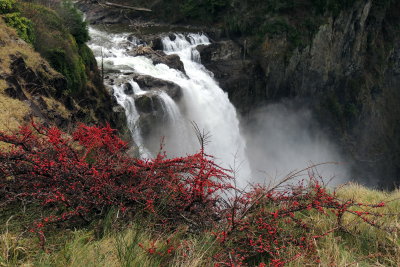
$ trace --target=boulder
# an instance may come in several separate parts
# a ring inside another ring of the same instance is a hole
[[[161,51],[163,50],[163,46],[162,41],[163,35],[161,34],[145,34],[138,37],[142,40],[150,47],[154,50]]]
[[[226,40],[222,41],[208,45],[201,45],[196,48],[199,52],[203,63],[207,63],[220,61],[225,60],[237,60],[242,58],[242,48],[232,40]]]
[[[133,95],[134,93],[133,86],[129,83],[125,83],[123,86],[124,93],[127,95]]]
[[[143,94],[136,96],[135,97],[135,104],[137,109],[139,113],[151,113],[160,115],[161,117],[164,115],[163,104],[157,93],[149,92],[150,93]]]
[[[184,73],[185,73],[184,65],[183,64],[178,55],[167,55],[162,51],[154,50],[152,47],[148,46],[138,46],[128,52],[129,55],[134,56],[144,56],[151,59],[152,60],[154,64],[164,64],[171,68],[178,70]]]
[[[169,96],[175,100],[179,100],[180,99],[182,95],[182,91],[180,86],[172,82],[167,81],[152,77],[153,76],[141,75],[136,75],[132,77],[134,81],[136,81],[142,90],[147,91],[165,91]]]
[[[149,136],[151,133],[153,128],[160,126],[164,120],[166,116],[165,110],[163,107],[163,103],[158,94],[156,93],[147,93],[135,97],[135,104],[138,111],[140,113],[139,124],[140,129],[143,136]]]
[[[111,76],[113,81],[111,84],[110,79],[105,81],[110,91],[110,94],[114,94],[113,93],[112,85],[123,85],[125,94],[130,95],[134,95],[134,91],[132,86],[129,82],[132,80],[136,82],[143,91],[148,91],[152,92],[159,91],[163,91],[167,93],[171,98],[177,101],[181,98],[182,94],[182,90],[180,86],[172,82],[152,77],[152,76],[136,74],[135,73],[123,74],[125,75],[120,74]]]
[[[184,66],[178,55],[173,54],[171,55],[167,55],[163,57],[154,57],[150,58],[152,59],[154,64],[164,64],[170,67],[171,68],[181,71],[181,72],[186,74],[184,67]]]

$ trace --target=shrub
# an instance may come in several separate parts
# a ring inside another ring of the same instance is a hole
[[[107,126],[102,128],[79,125],[71,136],[54,127],[48,128],[32,124],[32,127],[24,127],[14,135],[0,134],[0,141],[14,145],[14,150],[0,152],[0,206],[9,204],[16,201],[25,201],[42,205],[51,211],[50,215],[38,219],[32,231],[39,233],[44,243],[42,229],[50,223],[79,221],[88,223],[105,216],[112,207],[118,208],[127,218],[140,213],[152,217],[166,228],[173,228],[180,224],[186,224],[198,228],[211,226],[211,221],[216,219],[218,191],[230,187],[226,181],[231,178],[225,171],[213,163],[210,157],[205,154],[203,150],[196,154],[182,158],[168,159],[161,152],[156,158],[149,160],[133,159],[126,154],[127,144],[114,135],[114,130]]]
[[[346,215],[355,217],[350,220],[354,224],[364,223],[385,231],[393,231],[379,222],[384,215],[373,210],[383,207],[386,203],[370,204],[359,203],[354,200],[341,200],[319,183],[313,172],[309,172],[310,180],[291,186],[278,186],[271,188],[256,186],[244,193],[231,185],[231,177],[228,172],[215,164],[212,157],[206,154],[203,146],[197,154],[179,158],[167,159],[164,153],[160,153],[153,159],[142,160],[130,157],[127,153],[127,144],[118,138],[110,127],[92,127],[80,124],[70,135],[54,127],[46,127],[33,123],[12,134],[0,133],[0,141],[13,146],[7,150],[0,150],[0,207],[9,207],[20,202],[45,208],[37,216],[30,231],[38,234],[44,246],[44,229],[53,224],[68,228],[106,218],[115,209],[119,210],[119,219],[128,222],[135,216],[148,219],[158,225],[154,231],[171,233],[184,226],[192,232],[215,237],[216,244],[213,250],[213,258],[217,266],[282,266],[304,255],[319,261],[316,255],[316,242],[328,235],[343,231],[349,232],[348,223],[344,219]],[[148,245],[137,244],[146,253],[157,255],[171,255],[180,244],[160,244],[155,240]],[[328,217],[332,224],[321,228],[312,218],[320,220],[320,216]]]
[[[68,1],[64,1],[59,8],[55,9],[63,21],[65,26],[74,37],[78,44],[83,44],[90,40],[87,23],[83,21],[83,17],[81,13],[75,8],[72,2]]]
[[[49,49],[45,52],[44,57],[48,60],[52,67],[64,75],[67,80],[67,85],[70,92],[63,92],[67,94],[80,92],[85,86],[87,79],[85,65],[81,57],[68,51],[61,48],[55,48],[53,49]]]
[[[80,46],[79,44],[79,53],[82,59],[84,64],[86,67],[86,74],[89,75],[90,71],[91,70],[95,70],[97,67],[97,63],[92,50],[85,44],[81,44]]]
[[[49,61],[52,67],[66,77],[67,80],[68,90],[62,93],[67,94],[79,95],[87,87],[88,75],[94,66],[93,61],[87,64],[90,60],[91,54],[81,48],[86,44],[78,44],[75,38],[64,24],[64,20],[55,11],[40,5],[27,3],[21,4],[21,11],[23,15],[32,20],[34,27],[36,39],[34,45],[35,49],[45,58]]]
[[[33,44],[35,39],[34,31],[32,22],[28,19],[24,17],[18,12],[18,8],[16,6],[16,2],[13,0],[0,0],[0,14],[3,14],[3,18],[7,25],[14,28],[17,32],[20,38],[21,38],[27,42]]]
[[[27,42],[33,44],[35,40],[35,36],[32,21],[24,17],[22,17],[20,13],[8,13],[10,14],[5,14],[3,17],[7,25],[16,29],[19,36],[20,37]]]
[[[0,0],[0,14],[4,14],[12,12],[16,11],[15,10],[15,1],[13,0]]]

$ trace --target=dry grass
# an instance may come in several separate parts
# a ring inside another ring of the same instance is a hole
[[[7,84],[5,80],[1,79],[0,80],[0,92],[1,92],[5,91],[3,90],[7,88]]]
[[[25,102],[15,99],[13,99],[5,95],[4,93],[0,92],[0,131],[6,131],[6,132],[15,130],[25,122],[24,118],[29,114],[30,110],[29,106]]]
[[[10,56],[13,55],[22,55],[26,62],[28,66],[34,68],[32,69],[40,68],[42,64],[46,64],[45,62],[37,52],[35,52],[31,46],[21,39],[18,36],[15,30],[5,24],[0,16],[0,41],[1,39],[0,48],[0,68],[1,72],[9,74],[10,70],[9,68],[11,59]]]
[[[94,266],[141,266],[146,267],[151,266],[197,267],[214,265],[211,257],[219,248],[217,243],[207,234],[196,236],[188,235],[185,229],[181,229],[172,234],[153,235],[151,227],[140,221],[121,232],[107,231],[102,238],[95,238],[93,231],[86,230],[57,232],[54,237],[48,239],[48,249],[51,253],[44,253],[38,248],[36,238],[32,237],[18,238],[18,233],[5,230],[0,235],[0,266]],[[393,214],[393,216],[383,217],[382,221],[395,228],[390,231],[380,230],[355,221],[352,215],[346,216],[344,223],[349,232],[337,231],[316,242],[317,254],[304,256],[287,266],[397,266],[400,262],[400,240],[398,236],[400,207],[399,201],[392,201],[385,207],[380,212]],[[339,189],[337,195],[344,199],[356,199],[360,202],[377,203],[381,201],[389,201],[400,197],[400,191],[386,192],[373,190],[354,184],[349,184]],[[154,240],[158,251],[165,252],[168,247],[167,240],[172,243],[184,244],[171,255],[148,254],[140,247],[139,242],[147,249]],[[310,216],[319,229],[329,230],[337,224],[333,217],[328,217],[316,213]],[[112,218],[105,224],[112,226],[114,222]],[[19,223],[15,220],[10,220],[9,223]],[[319,258],[320,264],[315,260]]]
[[[371,208],[365,208],[365,211],[378,212],[386,215],[379,219],[379,225],[383,225],[382,229],[372,227],[354,216],[350,214],[344,215],[343,222],[344,229],[335,232],[316,242],[318,255],[321,261],[320,266],[399,266],[400,262],[400,240],[399,236],[400,230],[400,190],[388,192],[370,189],[356,184],[351,183],[343,186],[337,190],[337,196],[344,200],[353,200],[358,203],[375,204],[382,202],[386,203],[385,207],[378,210]],[[328,217],[316,213],[313,219],[318,228],[327,231],[336,225],[336,216]],[[289,265],[291,266],[318,266],[313,258],[304,257],[299,260]]]
[[[10,97],[5,94],[3,90],[7,88],[7,82],[3,79],[1,79],[2,75],[7,75],[11,74],[10,65],[12,55],[18,55],[23,57],[28,67],[45,75],[60,75],[50,67],[48,63],[28,44],[19,38],[18,37],[16,31],[6,25],[0,15],[0,131],[9,131],[15,130],[20,126],[25,123],[25,120],[30,113],[30,108],[28,103]],[[69,113],[64,105],[53,99],[47,98],[45,100],[49,106],[65,117],[69,117]]]
[[[64,104],[58,101],[53,98],[45,97],[43,97],[48,107],[54,110],[59,114],[65,118],[66,118],[70,117],[71,113],[65,106]]]

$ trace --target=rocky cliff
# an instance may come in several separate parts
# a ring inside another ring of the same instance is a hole
[[[286,99],[301,98],[303,104],[310,107],[322,125],[326,127],[332,136],[341,146],[348,158],[353,164],[354,176],[370,184],[391,187],[400,181],[400,115],[397,103],[400,101],[399,72],[400,59],[399,32],[400,1],[356,1],[350,6],[334,14],[326,12],[322,18],[321,23],[305,41],[298,37],[295,41],[291,30],[268,32],[261,41],[252,35],[240,34],[233,38],[236,42],[222,41],[201,50],[202,58],[210,70],[214,71],[222,86],[229,94],[234,104],[242,110],[247,111],[263,103],[269,103]],[[291,24],[291,17],[286,14],[285,21],[288,28],[292,27],[300,32],[302,27]]]
[[[265,81],[265,90],[259,93],[268,101],[297,97],[306,98],[321,123],[330,129],[331,135],[341,144],[343,149],[355,162],[356,175],[375,183],[389,187],[400,180],[400,147],[398,143],[400,134],[399,113],[395,103],[399,101],[399,62],[399,24],[400,4],[397,0],[385,5],[382,1],[364,0],[366,1],[356,1],[352,7],[343,10],[336,16],[327,16],[325,22],[321,24],[309,44],[303,47],[298,46],[293,48],[287,34],[267,36],[259,48],[250,52],[263,70]]]
[[[399,85],[400,48],[399,44],[400,2],[391,0],[317,1],[312,0],[302,1],[223,1],[114,1],[126,5],[140,5],[153,9],[152,14],[122,10],[118,10],[108,7],[100,6],[96,3],[81,2],[82,9],[90,11],[88,18],[95,23],[129,23],[138,34],[149,25],[192,24],[199,26],[208,26],[205,30],[214,41],[212,45],[198,48],[204,65],[211,70],[236,107],[244,114],[251,113],[255,107],[287,99],[301,99],[300,103],[311,108],[321,124],[340,145],[354,167],[354,176],[380,186],[391,187],[400,181],[400,112],[397,104],[400,100]],[[102,9],[100,13],[88,10]]]

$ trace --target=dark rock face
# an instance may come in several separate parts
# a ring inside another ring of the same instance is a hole
[[[144,56],[151,59],[152,60],[154,64],[164,64],[171,68],[178,70],[184,73],[185,73],[184,66],[182,62],[179,57],[180,56],[174,55],[167,55],[162,51],[157,51],[150,47],[146,46],[140,46],[136,48],[129,52],[129,55],[134,56]]]
[[[125,94],[130,95],[134,95],[134,91],[132,85],[128,82],[132,80],[138,84],[141,90],[146,91],[153,92],[163,91],[169,95],[173,99],[176,101],[179,101],[182,95],[182,90],[179,85],[175,84],[175,83],[155,78],[151,76],[132,73],[122,75],[122,73],[115,74],[109,75],[107,80],[105,81],[108,85],[110,92],[113,85],[123,85]]]
[[[285,36],[266,39],[260,50],[254,52],[266,78],[265,95],[268,100],[276,100],[286,97],[300,97],[309,99],[321,123],[326,126],[345,152],[354,162],[354,176],[360,178],[362,182],[389,188],[400,181],[400,146],[397,141],[400,134],[400,111],[395,103],[400,101],[399,85],[400,81],[399,72],[400,59],[399,34],[392,26],[399,23],[400,2],[396,2],[383,9],[376,1],[366,0],[356,2],[352,8],[341,12],[337,17],[327,19],[326,23],[320,26],[310,45],[302,49],[296,48],[288,53],[289,43]]]
[[[242,48],[232,40],[224,40],[207,46],[203,45],[197,48],[201,54],[201,58],[203,63],[207,63],[226,60],[237,60],[243,58]]]
[[[197,47],[201,57],[201,61],[204,66],[214,74],[214,78],[218,81],[222,89],[227,92],[231,101],[238,110],[243,113],[249,112],[253,105],[265,99],[264,93],[265,83],[262,69],[258,66],[257,62],[245,58],[242,47],[241,47],[232,40],[224,40],[207,46],[203,45]]]
[[[126,83],[123,85],[124,91],[124,93],[128,95],[133,95],[134,93],[133,87],[130,83]]]
[[[161,125],[167,117],[167,116],[162,99],[160,97],[159,92],[152,91],[151,93],[150,91],[145,94],[140,95],[135,97],[135,104],[137,109],[140,114],[139,124],[140,126],[141,132],[144,136],[148,136],[152,133],[152,129],[154,129]]]
[[[148,114],[141,114],[139,121],[139,126],[141,130],[142,135],[145,136],[149,136],[151,133],[153,127],[154,129],[154,125],[157,125],[158,119],[158,117],[151,113],[146,113]]]
[[[169,96],[175,100],[179,100],[182,95],[182,90],[177,84],[167,81],[155,78],[150,76],[144,75],[138,75],[133,77],[133,79],[137,82],[141,89],[147,91],[151,90],[156,91],[165,91]]]
[[[214,73],[222,88],[227,91],[232,102],[241,112],[251,112],[252,108],[263,102],[272,102],[287,98],[304,98],[314,110],[321,124],[329,130],[332,136],[340,145],[345,154],[354,161],[354,177],[361,177],[363,182],[390,188],[395,183],[400,183],[400,146],[398,141],[400,134],[400,109],[395,103],[400,103],[400,47],[399,30],[392,26],[400,23],[399,18],[400,2],[393,2],[384,7],[376,1],[364,0],[355,2],[353,7],[345,10],[335,17],[327,17],[325,22],[319,26],[309,45],[302,48],[294,48],[285,34],[265,38],[263,44],[246,43],[246,37],[237,40],[239,46],[231,41],[218,42],[208,46],[198,48],[203,64]],[[246,50],[246,59],[243,52],[245,47],[257,47]]]
[[[309,96],[334,88],[342,78],[346,79],[352,75],[365,69],[365,64],[368,42],[369,24],[368,20],[373,16],[371,12],[372,1],[360,1],[350,10],[345,10],[336,18],[328,18],[327,23],[321,26],[313,38],[311,45],[303,49],[295,48],[289,55],[288,50],[289,43],[285,36],[270,39],[266,39],[261,49],[257,53],[260,63],[263,69],[267,80],[266,95],[271,97],[294,96]]]
[[[135,97],[135,104],[137,108],[139,113],[155,113],[162,112],[162,103],[157,93],[148,93]]]

